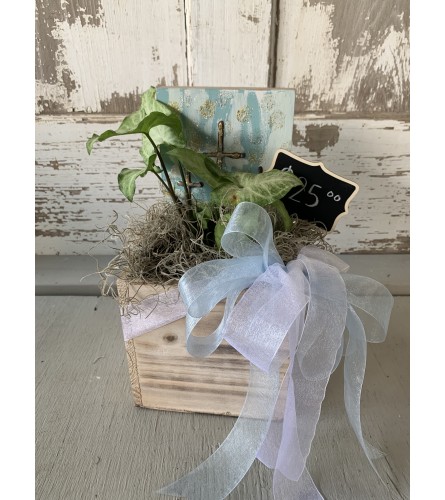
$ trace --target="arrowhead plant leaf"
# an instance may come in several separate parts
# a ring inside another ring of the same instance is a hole
[[[271,170],[261,174],[241,173],[231,173],[234,183],[221,186],[212,192],[212,200],[226,206],[236,206],[239,202],[247,201],[255,203],[261,206],[265,206],[273,203],[279,200],[289,192],[289,190],[302,184],[299,178],[289,172],[284,172],[277,170]]]
[[[155,164],[156,154],[153,154],[149,159],[148,164],[146,167],[138,169],[132,169],[126,168],[122,169],[118,176],[118,181],[119,189],[130,202],[132,203],[136,187],[136,179],[139,177],[143,177],[150,171],[155,171]]]
[[[153,112],[160,112],[167,116],[174,115],[180,120],[180,115],[177,110],[157,100],[155,94],[157,90],[153,86],[142,95],[141,109],[147,116]],[[177,131],[166,126],[160,125],[151,131],[150,135],[155,144],[169,144],[178,147],[185,147],[185,142],[181,126],[181,133],[178,134]],[[154,151],[153,146],[147,138],[148,137],[142,136],[142,147],[140,152],[145,162],[145,158],[150,156]]]
[[[177,115],[171,115],[167,116],[160,112],[154,111],[140,120],[139,119],[142,113],[141,109],[125,118],[117,130],[107,130],[100,135],[94,134],[87,142],[87,150],[90,155],[93,147],[96,142],[101,142],[109,138],[118,136],[134,134],[141,134],[148,135],[153,128],[160,126],[165,126],[171,129],[176,135],[182,135],[182,123]]]

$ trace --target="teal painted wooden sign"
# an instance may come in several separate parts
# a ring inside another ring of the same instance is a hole
[[[260,169],[267,170],[271,168],[277,149],[289,149],[292,143],[295,91],[291,89],[235,89],[176,87],[159,87],[156,91],[156,99],[169,105],[181,112],[188,147],[206,153],[219,163],[222,169],[228,171],[240,171],[258,173]],[[198,199],[207,199],[208,190],[204,187],[193,187],[193,195]],[[180,183],[180,176],[173,166],[172,175],[176,183]],[[195,182],[200,179],[191,179]]]

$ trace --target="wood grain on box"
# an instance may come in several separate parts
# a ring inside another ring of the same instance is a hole
[[[143,334],[125,342],[133,398],[136,406],[173,411],[206,413],[222,415],[239,415],[245,398],[249,377],[249,362],[232,347],[224,341],[211,356],[203,359],[191,356],[186,349],[185,328],[185,317],[157,329]],[[206,336],[216,329],[223,316],[224,304],[220,302],[196,327],[193,334],[199,336]],[[162,287],[142,285],[131,285],[130,292],[135,299],[141,301],[149,296],[163,291]],[[126,285],[118,279],[117,288],[121,296],[125,293]]]
[[[204,359],[192,357],[187,351],[185,345],[185,320],[182,319],[126,342],[127,354],[129,348],[134,351],[135,363],[130,365],[130,378],[136,405],[157,409],[188,412],[208,413],[222,415],[239,415],[247,390],[249,370],[249,363],[233,348],[225,342],[210,356]],[[216,311],[210,313],[212,318],[200,327],[211,333],[222,316],[222,306],[217,307]],[[138,386],[140,390],[140,399],[138,399]]]
[[[250,362],[224,340],[213,354],[204,358],[194,357],[187,352],[185,333],[185,317],[154,330],[149,331],[125,342],[132,392],[135,405],[154,409],[184,412],[192,412],[236,416],[240,414],[245,398],[249,382]],[[215,308],[198,323],[193,331],[193,335],[203,337],[212,333],[218,326],[224,314],[224,302],[220,302]],[[141,301],[155,293],[161,293],[167,289],[161,286],[142,285],[130,285],[130,292],[135,299]],[[122,280],[117,280],[117,290],[121,296],[125,293],[126,285]],[[280,376],[284,376],[288,363],[284,362]]]

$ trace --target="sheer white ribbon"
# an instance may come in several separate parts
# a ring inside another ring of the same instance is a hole
[[[285,266],[274,246],[272,224],[266,211],[257,205],[245,202],[237,206],[222,238],[222,247],[234,258],[203,263],[186,272],[179,282],[179,289],[187,311],[186,320],[187,348],[192,355],[202,357],[210,355],[224,339],[251,362],[250,383],[243,409],[232,430],[217,451],[190,473],[158,492],[198,500],[216,500],[225,498],[240,482],[256,458],[274,470],[273,489],[275,499],[322,499],[306,468],[306,464],[329,378],[339,363],[345,347],[345,406],[350,423],[369,461],[378,456],[378,452],[366,443],[362,435],[360,417],[360,398],[366,362],[366,342],[382,342],[386,335],[393,299],[386,287],[371,279],[345,273],[349,266],[332,254],[314,247],[305,247],[296,259]],[[193,336],[193,328],[224,298],[226,302],[224,317],[216,330],[206,337]],[[287,359],[289,364],[284,378],[280,385],[280,368]],[[368,317],[370,327],[364,328],[363,315]],[[345,327],[350,332],[346,343],[344,337]],[[246,289],[245,295],[236,303],[241,292]]]

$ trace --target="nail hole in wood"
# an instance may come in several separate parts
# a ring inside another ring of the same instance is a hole
[[[163,337],[164,339],[167,343],[171,343],[177,340],[178,337],[177,336],[172,334],[168,334]]]

